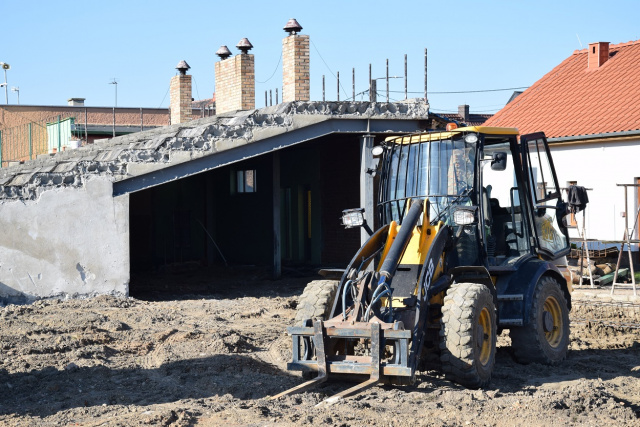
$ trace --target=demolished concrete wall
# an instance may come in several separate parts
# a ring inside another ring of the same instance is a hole
[[[243,161],[243,154],[232,151],[277,138],[288,133],[334,121],[335,126],[319,131],[310,131],[300,137],[308,140],[320,136],[318,132],[339,132],[349,129],[348,122],[359,123],[358,132],[368,132],[370,123],[377,121],[385,126],[379,132],[418,131],[418,123],[429,119],[428,104],[419,100],[397,103],[345,102],[290,102],[260,109],[226,114],[115,138],[53,155],[44,155],[35,160],[0,169],[0,288],[0,302],[59,296],[78,296],[109,293],[127,295],[129,276],[129,219],[128,192],[163,183],[157,176],[166,169],[165,182],[205,171],[195,168],[182,175],[175,174],[170,168],[203,159],[216,159],[224,153],[228,154],[226,162]],[[137,179],[144,181],[132,190],[113,191]],[[274,146],[267,150],[276,150],[282,146]]]
[[[126,296],[128,292],[129,262],[128,195],[113,198],[112,193],[112,182],[103,178],[93,178],[87,180],[83,188],[60,188],[43,193],[39,199],[20,202],[4,203],[0,208],[2,231],[0,235],[0,304],[23,303],[40,298],[56,297],[61,298],[106,294]]]

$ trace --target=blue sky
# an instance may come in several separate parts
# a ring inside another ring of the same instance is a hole
[[[290,1],[136,1],[59,1],[3,0],[0,4],[2,31],[0,61],[11,64],[8,74],[8,87],[19,87],[20,103],[32,105],[64,105],[69,97],[84,97],[89,106],[114,106],[114,86],[108,83],[115,77],[118,82],[118,107],[168,107],[167,89],[177,63],[183,59],[189,63],[195,83],[193,93],[195,99],[209,98],[215,90],[214,75],[215,51],[223,44],[238,54],[235,44],[246,36],[254,46],[256,69],[256,107],[264,106],[264,92],[282,86],[282,72],[279,63],[282,40],[286,34],[282,29],[290,17],[297,19],[311,39],[311,98],[322,99],[322,74],[326,77],[327,99],[336,99],[336,73],[340,72],[342,87],[341,100],[352,96],[352,67],[356,73],[356,93],[368,89],[368,69],[371,62],[375,79],[385,76],[385,61],[389,59],[390,75],[404,75],[404,54],[408,55],[408,83],[409,97],[417,97],[424,91],[424,48],[428,49],[428,92],[475,91],[529,86],[576,50],[596,41],[619,43],[640,39],[639,4],[638,0],[582,1],[438,1]],[[469,103],[472,112],[495,112],[505,104],[512,91],[428,95],[434,112],[455,111],[460,104]],[[404,99],[404,79],[391,79],[391,99]],[[9,104],[17,104],[17,93],[9,91]],[[385,90],[385,81],[379,81],[379,89]],[[2,90],[0,103],[6,102]]]

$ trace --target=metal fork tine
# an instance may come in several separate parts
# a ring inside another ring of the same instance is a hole
[[[323,405],[330,405],[344,398],[357,393],[374,386],[380,381],[380,363],[381,341],[380,323],[371,323],[371,370],[370,379],[330,397],[319,403],[316,407]]]
[[[318,377],[269,398],[270,401],[285,396],[301,392],[314,387],[319,384],[326,382],[328,378],[324,343],[323,324],[322,320],[315,320],[313,324],[314,330],[314,343],[318,365]]]

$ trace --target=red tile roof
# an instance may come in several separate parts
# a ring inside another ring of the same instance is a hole
[[[634,130],[640,129],[640,40],[609,46],[609,59],[598,68],[588,68],[588,49],[576,51],[483,124],[486,126],[517,127],[521,134],[542,131],[550,138],[567,136],[588,135]]]
[[[463,123],[467,126],[483,126],[486,121],[493,115],[491,114],[483,114],[469,113],[469,120],[465,121],[461,115],[453,113],[443,113],[437,115],[446,119],[458,122]]]

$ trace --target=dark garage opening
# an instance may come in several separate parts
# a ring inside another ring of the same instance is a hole
[[[249,279],[266,279],[272,276],[274,253],[273,201],[274,153],[266,154],[130,194],[130,248],[131,270],[130,295],[134,297],[159,297],[169,295],[216,293],[231,280],[245,283]],[[280,175],[280,239],[283,276],[315,275],[319,267],[344,268],[360,245],[360,230],[343,230],[340,220],[342,210],[359,206],[360,141],[357,135],[331,135],[278,151]]]

